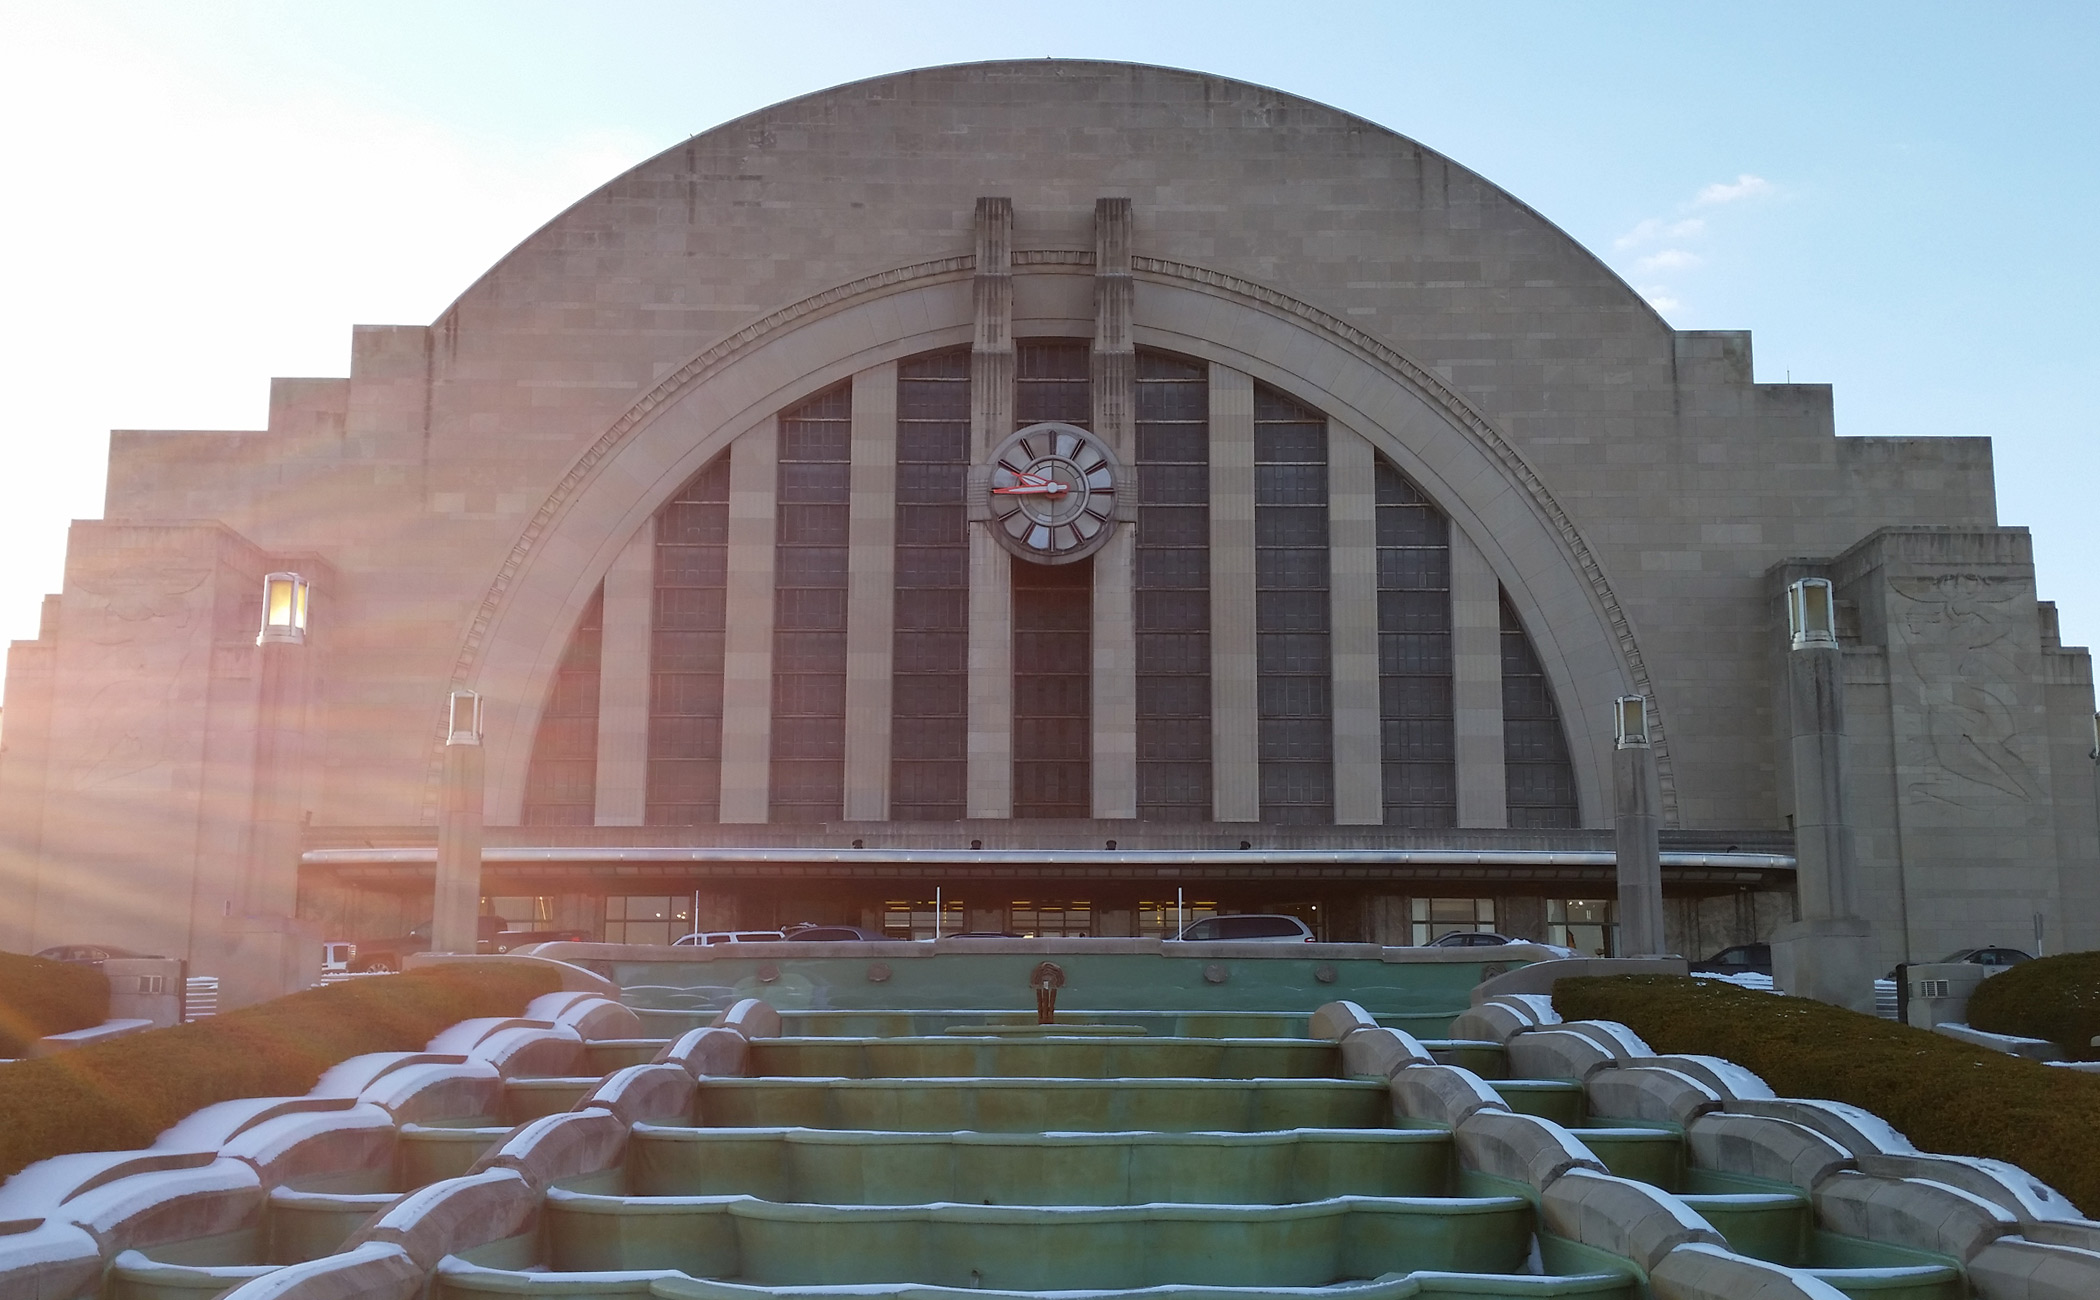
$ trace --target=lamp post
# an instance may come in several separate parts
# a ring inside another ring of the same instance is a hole
[[[1804,576],[1786,587],[1789,649],[1785,657],[1793,784],[1798,918],[1778,928],[1773,940],[1775,984],[1783,991],[1871,1013],[1874,1009],[1872,948],[1868,923],[1859,915],[1854,842],[1849,820],[1849,786],[1845,753],[1843,654],[1837,639],[1833,585],[1825,578]]]
[[[1622,695],[1615,703],[1615,834],[1620,956],[1660,956],[1665,946],[1659,847],[1659,785],[1649,733],[1648,700],[1640,695]]]
[[[477,950],[482,856],[483,801],[482,698],[472,690],[456,690],[449,696],[447,736],[439,822],[439,836],[431,936],[433,951],[471,954]]]

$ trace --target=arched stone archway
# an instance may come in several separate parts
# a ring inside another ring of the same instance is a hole
[[[871,276],[776,312],[693,358],[604,431],[548,495],[487,590],[459,654],[455,678],[488,698],[488,806],[492,822],[518,821],[532,737],[548,682],[579,612],[629,537],[694,473],[746,431],[762,426],[780,409],[874,364],[970,340],[972,260],[955,257]],[[1140,259],[1134,333],[1138,342],[1235,367],[1325,412],[1358,433],[1426,490],[1487,557],[1530,633],[1561,706],[1585,824],[1606,824],[1612,700],[1629,689],[1653,694],[1633,630],[1596,557],[1541,480],[1483,416],[1421,366],[1336,319],[1267,288],[1183,264]],[[1666,821],[1675,822],[1664,708],[1657,704]]]

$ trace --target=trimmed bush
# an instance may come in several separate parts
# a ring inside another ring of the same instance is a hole
[[[109,995],[107,978],[100,969],[87,964],[55,962],[36,957],[0,952],[0,1059],[26,1056],[35,1041],[49,1034],[64,1033],[97,1025],[107,1018]]]
[[[2041,958],[2015,966],[1985,980],[1968,1002],[1968,1021],[1973,1027],[1995,1033],[2045,1039],[2060,1045],[2072,1060],[2100,1060],[2100,1052],[2090,1041],[2100,1033],[2100,952],[2081,952]]]
[[[326,1068],[360,1053],[419,1050],[441,1029],[467,1018],[516,1015],[536,996],[559,988],[559,975],[543,966],[456,964],[312,989],[212,1018],[69,1051],[55,1057],[0,1066],[0,1177],[9,1176],[35,1161],[70,1152],[144,1148],[176,1121],[208,1104],[245,1097],[301,1095],[312,1088]]]
[[[1815,1001],[1747,990],[1726,982],[1667,976],[1620,976],[1565,979],[1554,987],[1554,1007],[1567,1019],[1608,1019],[1625,1023],[1660,1053],[1711,1053],[1759,1073],[1780,1096],[1833,1100],[1859,1106],[1885,1119],[1925,1151],[1988,1157],[2015,1163],[2068,1196],[2088,1217],[2100,1212],[2100,1077],[2050,1067]]]

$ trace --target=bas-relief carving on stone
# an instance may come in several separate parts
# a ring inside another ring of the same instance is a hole
[[[2037,797],[2036,763],[2030,753],[2035,743],[2020,725],[2021,707],[2015,682],[2023,677],[2011,628],[2019,611],[2016,592],[1997,590],[1991,580],[1976,574],[1895,577],[1890,584],[1895,616],[1904,631],[1900,653],[1915,682],[1928,684],[1920,691],[1926,742],[1936,765],[1906,782],[1906,794],[1964,809],[1981,809],[2005,797],[2031,804]]]
[[[174,697],[182,691],[187,665],[199,647],[189,630],[210,613],[189,598],[212,577],[208,570],[170,568],[75,580],[75,589],[101,602],[101,625],[85,638],[92,649],[79,657],[88,679],[98,682],[81,709],[85,759],[76,770],[74,789],[86,790],[119,784],[170,761],[173,754]]]

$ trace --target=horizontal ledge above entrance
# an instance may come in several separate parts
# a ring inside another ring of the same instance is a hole
[[[1008,868],[1097,866],[1139,870],[1150,876],[1170,878],[1179,870],[1208,876],[1222,869],[1261,867],[1305,870],[1332,867],[1404,869],[1420,867],[1595,868],[1616,866],[1613,852],[1593,850],[1218,850],[1202,851],[839,849],[742,848],[715,846],[494,846],[484,849],[482,861],[491,866],[540,864],[577,866],[710,865],[861,868],[865,867]],[[435,864],[436,847],[397,847],[309,849],[301,855],[302,866],[329,867]],[[1793,855],[1756,852],[1665,852],[1660,855],[1663,867],[1766,872],[1794,870]]]

